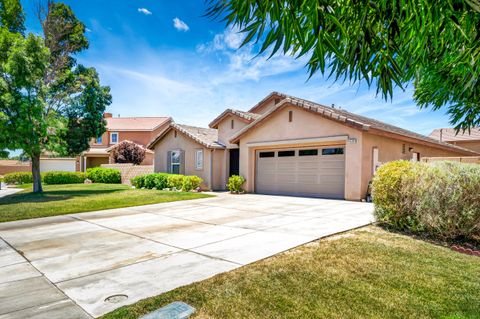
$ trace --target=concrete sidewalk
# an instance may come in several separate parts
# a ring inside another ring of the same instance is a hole
[[[121,306],[183,286],[234,269],[317,239],[371,223],[373,209],[372,204],[334,200],[260,195],[237,195],[221,194],[214,198],[160,204],[5,223],[0,224],[0,236],[3,240],[0,252],[0,299],[0,319],[25,317],[36,318],[33,314],[48,311],[46,318],[55,318],[56,313],[68,314],[68,318],[80,318],[97,317]],[[31,287],[37,287],[41,292],[21,293],[31,291]]]
[[[22,191],[22,189],[18,188],[10,188],[8,187],[4,184],[2,184],[0,191],[0,198],[16,193]]]

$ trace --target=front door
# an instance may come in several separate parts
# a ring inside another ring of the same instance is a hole
[[[229,152],[230,156],[229,163],[229,177],[233,175],[239,175],[239,149],[230,149]]]

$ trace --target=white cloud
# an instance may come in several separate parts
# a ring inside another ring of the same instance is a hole
[[[88,32],[92,32],[92,30],[88,28],[85,28],[85,31]]]
[[[146,15],[151,15],[152,13],[152,12],[145,8],[138,8],[138,12],[142,13]]]
[[[183,21],[181,20],[177,17],[176,16],[173,20],[173,26],[179,31],[183,31],[185,32],[189,30],[190,29],[188,25]]]

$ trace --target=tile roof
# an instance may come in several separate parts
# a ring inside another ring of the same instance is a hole
[[[162,139],[171,129],[175,129],[192,139],[198,143],[208,148],[224,149],[225,145],[221,144],[218,140],[218,129],[206,128],[198,127],[180,124],[175,123],[171,123],[168,129],[165,130],[152,140],[146,148],[152,149],[156,143]]]
[[[122,141],[107,148],[106,147],[106,152],[110,153],[112,150],[118,147],[123,143],[132,143],[143,149],[145,149],[146,152],[151,154],[154,152],[146,148],[142,145],[129,140],[124,140]]]
[[[370,118],[352,113],[345,110],[326,106],[318,103],[277,92],[273,92],[261,101],[266,101],[275,95],[283,99],[274,108],[265,113],[260,117],[236,133],[230,140],[233,143],[237,142],[242,135],[262,121],[279,108],[288,103],[319,114],[323,116],[356,128],[367,131],[371,129],[376,129],[382,131],[387,132],[406,137],[437,145],[443,148],[453,149],[476,154],[476,152],[452,145],[447,143],[441,142],[435,139],[389,124]],[[259,107],[259,103],[251,109],[252,110]]]
[[[257,119],[262,115],[254,113],[228,108],[230,109],[227,109],[223,112],[209,124],[209,127],[214,128],[216,128],[221,121],[228,115],[234,115],[247,121],[247,122],[251,122]]]
[[[436,129],[431,132],[429,136],[430,137],[436,140],[440,140],[448,142],[461,141],[480,141],[480,127],[475,127],[470,130],[470,132],[466,131],[464,132],[460,132],[456,133],[454,128],[442,128]]]
[[[110,117],[105,119],[107,123],[107,129],[110,131],[131,131],[146,130],[151,131],[157,128],[171,119],[172,118],[166,117]]]

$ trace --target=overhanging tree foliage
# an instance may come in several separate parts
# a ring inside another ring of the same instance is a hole
[[[135,165],[140,165],[145,158],[146,154],[146,149],[140,145],[130,141],[126,140],[114,146],[111,151],[110,155],[110,159],[115,163],[131,163]]]
[[[223,19],[230,26],[239,27],[246,35],[243,45],[252,42],[258,43],[260,54],[270,49],[272,55],[281,52],[298,57],[308,54],[309,60],[307,66],[311,75],[328,72],[335,80],[364,81],[370,86],[374,83],[385,99],[391,98],[395,86],[403,87],[412,82],[414,86],[414,98],[420,107],[430,107],[436,110],[447,106],[451,121],[459,129],[467,129],[480,124],[480,0],[383,0],[379,1],[361,0],[287,0],[283,1],[267,0],[208,0],[209,6],[207,16]]]
[[[85,27],[75,16],[71,9],[64,4],[48,1],[46,7],[40,7],[39,12],[44,33],[43,37],[32,34],[24,35],[24,15],[19,0],[0,0],[0,149],[22,149],[32,160],[32,172],[34,180],[34,192],[42,192],[40,173],[40,156],[47,151],[55,154],[73,156],[87,149],[92,138],[99,136],[106,130],[103,116],[106,106],[112,102],[108,87],[101,86],[97,72],[93,69],[77,64],[73,55],[87,48],[89,43],[85,36]]]

